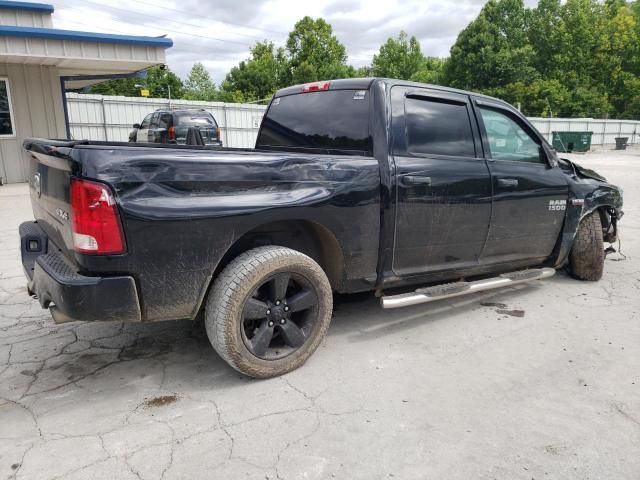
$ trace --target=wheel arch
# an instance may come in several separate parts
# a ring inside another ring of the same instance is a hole
[[[298,219],[267,222],[257,226],[246,232],[235,241],[227,250],[214,270],[211,282],[215,281],[218,275],[231,260],[247,250],[260,246],[273,245],[291,248],[307,255],[317,262],[325,272],[333,289],[338,290],[342,285],[344,278],[344,259],[342,247],[335,234],[325,226],[309,220]]]

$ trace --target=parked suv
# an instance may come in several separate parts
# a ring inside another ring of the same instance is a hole
[[[212,114],[203,109],[159,109],[145,117],[141,124],[135,123],[129,137],[129,142],[148,143],[193,144],[198,144],[222,146],[218,124]],[[198,133],[202,143],[198,139]]]

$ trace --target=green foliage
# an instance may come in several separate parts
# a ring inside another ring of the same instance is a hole
[[[347,55],[345,46],[340,43],[333,33],[331,25],[321,18],[316,19],[306,16],[295,24],[293,31],[289,34],[286,46],[288,65],[287,75],[281,79],[285,84],[293,84],[347,77],[353,72],[346,64]]]
[[[630,118],[638,115],[638,76],[640,72],[640,0],[630,3],[620,0],[607,0],[603,3],[593,0],[540,0],[536,8],[526,9],[520,0],[490,0],[475,19],[460,34],[452,49],[444,71],[444,82],[460,88],[481,91],[520,105],[524,113],[531,116],[582,116],[597,117],[616,116]]]
[[[451,56],[445,68],[445,80],[452,86],[474,90],[495,88],[517,82],[525,82],[538,76],[533,64],[534,50],[526,35],[526,13],[522,0],[489,0],[482,9],[478,17],[461,32],[451,50]]]
[[[190,100],[213,101],[218,99],[218,94],[215,83],[212,80],[209,73],[201,62],[197,62],[193,66],[184,84],[184,94],[183,98]]]
[[[418,72],[424,60],[418,40],[413,36],[409,38],[405,32],[401,31],[397,38],[389,38],[385,44],[380,47],[379,53],[373,56],[372,67],[372,72],[374,76],[409,80],[412,76]]]
[[[519,105],[525,114],[531,116],[574,116],[640,118],[640,0],[540,0],[535,8],[526,8],[522,0],[488,0],[477,17],[459,34],[448,59],[423,56],[418,39],[403,31],[387,40],[373,57],[371,65],[358,68],[348,65],[346,48],[334,35],[331,25],[321,18],[304,17],[295,24],[284,47],[278,48],[270,41],[257,42],[251,49],[249,57],[230,70],[218,89],[201,63],[195,64],[184,84],[170,70],[150,69],[146,79],[124,79],[105,82],[91,88],[90,92],[114,95],[140,96],[138,84],[144,85],[154,97],[167,97],[169,84],[173,98],[235,102],[255,101],[268,98],[278,89],[295,84],[339,78],[377,76],[410,80],[425,83],[446,85],[489,94]]]
[[[168,86],[171,90],[171,94],[172,98],[181,98],[183,94],[183,84],[179,77],[168,68],[153,67],[147,70],[145,78],[129,78],[110,80],[90,87],[88,93],[108,95],[139,96],[141,88],[149,89],[150,97],[157,98],[166,98],[168,95]],[[140,85],[143,87],[137,87],[134,85]]]
[[[288,65],[284,50],[280,48],[276,50],[272,42],[258,42],[251,50],[251,57],[230,70],[221,86],[221,94],[223,98],[232,101],[253,101],[268,98],[285,82],[283,80],[287,74]]]

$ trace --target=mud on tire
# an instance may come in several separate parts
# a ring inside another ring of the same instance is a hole
[[[585,217],[579,225],[577,233],[569,258],[569,270],[572,276],[581,280],[596,281],[601,279],[603,272],[605,254],[604,256],[603,233],[599,212],[595,211]]]
[[[207,300],[205,312],[205,325],[208,337],[213,347],[220,356],[235,369],[246,375],[257,378],[266,378],[281,375],[299,367],[313,354],[320,344],[330,324],[333,305],[331,286],[322,268],[311,258],[297,251],[285,247],[267,246],[253,249],[238,256],[226,266],[215,281]],[[262,341],[269,335],[269,340]]]

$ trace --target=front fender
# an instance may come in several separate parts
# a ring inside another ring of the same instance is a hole
[[[599,209],[605,209],[611,218],[614,234],[606,240],[615,242],[615,231],[617,222],[623,215],[622,208],[623,202],[621,190],[613,185],[592,181],[583,182],[572,184],[568,201],[564,227],[562,232],[557,255],[553,266],[557,268],[565,264],[574,242],[580,222],[588,215]]]

